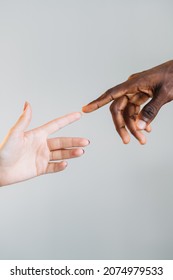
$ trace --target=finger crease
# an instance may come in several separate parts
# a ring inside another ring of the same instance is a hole
[[[135,115],[130,115],[129,118],[133,120],[137,120],[136,119]]]
[[[119,128],[121,129],[125,129],[125,125],[124,125]]]
[[[140,92],[146,96],[146,97],[150,98],[151,96],[147,93],[142,91]],[[142,96],[141,97],[142,99]]]
[[[122,113],[124,112],[124,109],[117,109],[117,112]]]
[[[110,101],[113,101],[114,99],[114,98],[111,92],[110,95]]]

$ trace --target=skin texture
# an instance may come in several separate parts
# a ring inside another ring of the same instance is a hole
[[[24,109],[22,114],[16,123],[11,129],[0,146],[0,186],[7,185],[26,180],[40,175],[62,171],[67,167],[67,162],[63,160],[81,156],[85,152],[81,147],[87,146],[89,142],[86,138],[52,138],[48,139],[49,135],[57,131],[65,126],[78,120],[81,118],[81,113],[72,113],[56,119],[37,128],[27,131],[26,130],[31,121],[32,113],[31,107],[29,103],[25,103]]]
[[[141,131],[145,130],[150,133],[151,129],[150,124],[154,119],[162,106],[167,103],[173,100],[173,60],[172,60],[165,63],[145,71],[131,75],[128,80],[108,90],[98,98],[82,108],[83,112],[88,113],[98,109],[108,103],[112,102],[110,108],[111,113],[114,124],[117,131],[120,136],[125,144],[129,143],[130,139],[129,130],[134,137],[142,144],[146,144],[146,139]],[[140,112],[140,106],[147,102],[149,101],[143,108]]]

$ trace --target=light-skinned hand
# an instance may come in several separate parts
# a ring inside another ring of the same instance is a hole
[[[77,112],[69,114],[51,121],[37,128],[27,131],[27,128],[31,122],[32,112],[30,104],[26,102],[22,114],[14,126],[10,130],[4,140],[0,145],[0,186],[8,185],[29,179],[40,175],[62,171],[66,168],[67,164],[65,160],[81,156],[85,151],[81,148],[88,145],[89,141],[84,138],[65,137],[65,138],[60,137],[47,139],[49,135],[70,124],[80,119],[81,117],[81,113]]]

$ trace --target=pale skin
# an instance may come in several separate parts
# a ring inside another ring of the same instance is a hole
[[[103,106],[111,102],[110,110],[115,127],[122,140],[124,144],[128,144],[130,141],[130,133],[142,144],[146,144],[146,139],[145,135],[140,131],[145,130],[150,133],[151,129],[150,123],[152,122],[163,105],[173,100],[173,60],[171,60],[148,70],[137,73],[130,76],[128,80],[108,90],[98,98],[91,102],[87,105],[83,107],[83,112],[88,113],[98,109]],[[142,110],[140,110],[140,106],[147,102],[148,102]],[[148,103],[149,98],[150,100]]]
[[[32,114],[32,110],[30,104],[26,102],[22,114],[14,126],[10,130],[4,140],[0,145],[0,186],[3,186],[30,179],[37,176],[45,174],[63,171],[67,165],[66,159],[69,159],[81,156],[84,152],[83,148],[89,144],[89,140],[84,138],[70,137],[64,137],[48,138],[49,135],[70,124],[80,119],[81,117],[81,113],[77,112],[66,115],[49,122],[37,128],[27,131],[27,128],[31,122]]]

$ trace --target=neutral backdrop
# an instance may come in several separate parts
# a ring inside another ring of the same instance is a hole
[[[83,157],[69,161],[69,166],[64,172],[40,177],[22,183],[0,188],[0,259],[173,259],[173,125],[173,103],[163,107],[152,125],[153,129],[145,146],[141,146],[136,140],[132,139],[130,145],[123,145],[114,128],[108,105],[93,113],[83,116],[82,120],[65,128],[55,135],[80,136],[89,138],[91,143]],[[1,98],[0,109],[0,142],[21,113],[25,99],[31,103],[33,110],[33,118],[30,129],[64,114],[75,111],[80,111],[82,106],[97,97],[107,89],[127,79],[130,74],[147,69],[173,58],[173,0],[167,0],[43,0],[0,0],[0,94]]]

